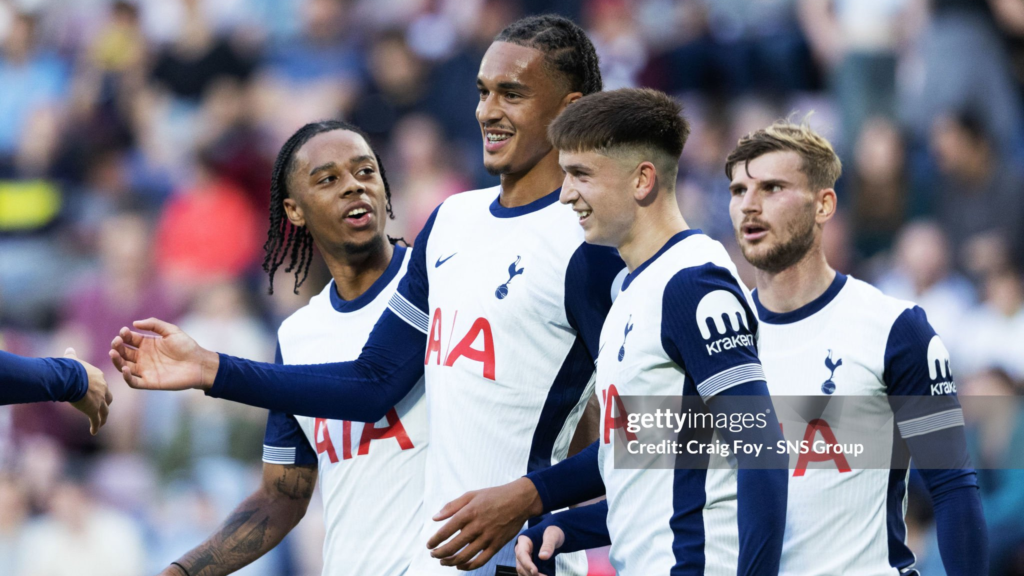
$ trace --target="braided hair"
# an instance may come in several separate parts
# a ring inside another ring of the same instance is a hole
[[[539,50],[545,54],[548,64],[566,77],[573,92],[581,92],[584,96],[602,90],[603,84],[597,55],[594,46],[583,30],[570,19],[558,15],[548,14],[523,18],[510,24],[495,37],[494,42],[506,42]]]
[[[304,125],[287,140],[280,150],[273,167],[270,191],[270,225],[264,249],[266,253],[262,269],[268,273],[270,282],[269,293],[273,295],[273,281],[275,273],[286,258],[290,258],[286,273],[294,271],[295,277],[294,292],[298,293],[299,288],[307,278],[313,257],[313,238],[306,226],[294,226],[286,217],[283,201],[290,196],[288,185],[289,177],[294,168],[294,154],[313,137],[319,134],[336,130],[344,130],[356,133],[369,143],[369,139],[364,132],[352,124],[338,120],[325,120]],[[394,220],[391,201],[391,193],[382,161],[374,149],[374,154],[385,191],[387,215]]]

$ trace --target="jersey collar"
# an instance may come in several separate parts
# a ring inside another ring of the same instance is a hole
[[[494,216],[500,218],[511,218],[528,214],[542,209],[558,201],[561,188],[552,192],[525,205],[511,208],[502,206],[499,201],[500,195],[496,196],[490,206],[490,213]]]
[[[847,281],[847,276],[837,271],[834,279],[826,291],[812,301],[797,309],[782,313],[770,311],[761,304],[756,289],[751,293],[759,316],[759,321],[771,324],[787,324],[794,323],[809,317],[818,312],[834,300]]]
[[[623,282],[621,290],[625,291],[628,287],[635,279],[639,274],[670,248],[681,241],[693,235],[702,234],[701,229],[689,229],[675,234],[651,257],[626,276]]]
[[[333,278],[329,286],[330,300],[333,307],[337,312],[348,313],[358,311],[374,300],[387,285],[394,279],[401,267],[407,249],[403,246],[395,245],[390,263],[383,273],[364,293],[352,300],[344,300],[339,296]]]

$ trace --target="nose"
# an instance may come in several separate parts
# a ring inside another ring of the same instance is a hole
[[[567,173],[563,181],[559,197],[560,204],[570,204],[574,202],[579,198],[579,194],[572,185],[568,174]]]
[[[365,192],[365,185],[359,180],[350,174],[346,176],[347,179],[341,193],[342,197],[348,197],[354,194],[361,194]]]
[[[500,107],[496,104],[497,99],[492,92],[479,101],[477,108],[476,115],[479,123],[484,125],[498,121],[503,117]]]
[[[756,190],[751,190],[741,196],[740,205],[741,211],[745,214],[753,214],[761,212],[761,200],[760,196]]]

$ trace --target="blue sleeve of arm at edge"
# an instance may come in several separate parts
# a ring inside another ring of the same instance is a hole
[[[6,352],[0,351],[0,405],[49,401],[58,402],[76,402],[84,397],[88,389],[88,379],[84,365],[69,358],[27,358]]]
[[[560,554],[602,547],[610,545],[610,537],[607,525],[608,504],[606,499],[593,504],[550,515],[540,523],[526,530],[522,534],[532,539],[535,564],[541,561],[537,558],[543,539],[543,533],[548,526],[556,526],[562,529],[565,535],[564,544],[555,552]]]
[[[357,360],[350,362],[310,365],[282,365],[249,361],[222,354],[215,382],[207,394],[215,397],[295,415],[353,421],[376,422],[412,389],[422,376],[426,341],[424,334],[403,321],[389,309],[382,314]]]
[[[577,454],[560,462],[553,466],[532,472],[526,476],[534,484],[543,503],[545,512],[560,509],[605,495],[605,489],[599,468],[598,457],[599,441],[595,441]]]

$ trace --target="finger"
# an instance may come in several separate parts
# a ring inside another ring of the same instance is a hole
[[[144,389],[143,382],[137,375],[133,374],[130,367],[126,365],[122,369],[122,377],[129,386],[134,389]]]
[[[467,563],[461,563],[457,565],[457,569],[465,571],[471,571],[483,567],[500,549],[502,547],[491,544],[484,549]]]
[[[130,346],[137,347],[141,346],[144,339],[145,339],[145,335],[133,331],[126,327],[122,327],[119,332],[118,335],[124,343]]]
[[[168,336],[176,330],[176,326],[167,322],[152,317],[147,319],[133,322],[133,325],[138,329],[151,331],[161,336]]]
[[[109,407],[105,404],[101,404],[100,409],[100,427],[102,427],[107,421],[109,414]]]
[[[134,362],[138,361],[138,346],[132,347],[127,345],[121,335],[117,335],[113,340],[111,344],[111,348],[124,358]]]
[[[67,358],[77,359],[77,356],[75,351],[73,347],[69,347],[65,350],[64,355],[64,357]]]
[[[90,435],[96,435],[99,429],[100,425],[100,420],[99,413],[94,411],[89,413],[88,417],[90,421]]]
[[[469,492],[446,504],[433,518],[434,521],[440,521],[449,518],[460,510],[473,499],[473,493]]]
[[[563,534],[562,530],[553,526],[548,526],[543,533],[542,544],[538,556],[542,560],[548,560],[553,556],[554,552],[563,542]]]
[[[108,351],[108,355],[112,362],[115,368],[120,372],[125,365],[125,363],[120,354],[116,350],[112,349]]]
[[[108,387],[105,393],[105,400],[107,405],[109,406],[113,401],[113,396],[111,392]]]
[[[435,558],[446,559],[454,555],[465,546],[474,540],[479,534],[470,532],[466,530],[462,530],[458,534],[445,544],[431,551],[431,555]]]
[[[471,541],[453,556],[442,558],[441,563],[442,566],[459,566],[466,565],[471,561],[486,547],[491,543],[488,541],[475,540]]]
[[[532,560],[533,542],[529,537],[524,536],[520,536],[515,547],[515,555],[517,563],[517,573],[521,576],[536,576],[537,569]]]
[[[463,529],[470,521],[467,514],[457,515],[450,520],[445,524],[428,540],[427,545],[428,549],[433,549],[450,538],[450,537]]]

